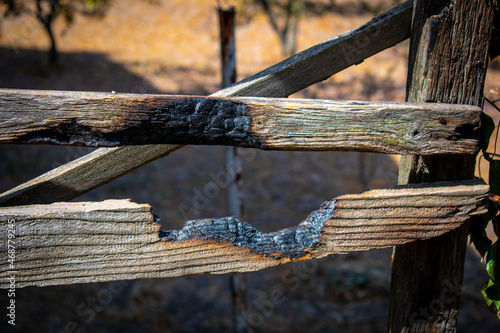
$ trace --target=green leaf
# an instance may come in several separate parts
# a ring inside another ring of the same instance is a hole
[[[496,214],[497,212],[497,206],[493,202],[489,201],[488,202],[489,205],[487,214],[482,215],[481,219],[473,219],[469,229],[471,242],[475,247],[480,254],[483,259],[490,249],[492,245],[492,241],[488,237],[485,231],[486,228],[489,223]]]
[[[488,238],[486,233],[484,229],[481,225],[481,223],[471,223],[470,229],[471,239],[471,243],[473,243],[476,249],[480,254],[483,259],[490,249],[492,245],[492,241]],[[487,214],[482,217],[487,216]],[[490,222],[488,220],[486,223]]]
[[[489,290],[489,288],[494,286],[494,283],[490,280],[486,281],[481,287],[481,292],[485,300],[489,310],[500,318],[500,302],[495,300],[491,299],[488,294],[493,293],[494,295],[494,292]]]
[[[494,276],[493,281],[495,281],[499,287],[500,285],[500,265],[496,263],[496,259],[500,258],[500,245],[499,247],[498,242],[499,241],[495,242],[490,251],[495,251],[494,259],[495,257],[494,263],[492,269],[493,267]]]
[[[482,291],[483,295],[489,304],[489,308],[491,312],[497,314],[497,318],[500,314],[500,288],[497,284],[493,284],[490,279],[488,283],[486,288]]]
[[[483,112],[481,116],[481,120],[480,143],[480,148],[483,152],[484,155],[485,153],[485,158],[489,161],[492,159],[488,156],[486,152],[488,148],[490,139],[495,129],[495,124],[493,120],[490,116]]]
[[[482,258],[484,257],[491,247],[492,242],[487,236],[485,232],[483,232],[478,235],[474,236],[471,233],[471,240],[473,244],[476,249],[480,254]]]
[[[488,297],[490,299],[494,302],[497,307],[500,305],[500,288],[497,284],[493,284],[491,285],[485,289],[485,293]]]
[[[487,259],[486,266],[486,270],[492,281],[494,283],[500,280],[495,279],[497,278],[495,277],[500,277],[500,275],[497,275],[496,262],[497,254],[498,242],[495,242],[491,247],[487,254],[486,261]]]
[[[495,275],[496,261],[494,260],[489,260],[486,264],[486,270],[492,281],[493,282],[495,282]]]

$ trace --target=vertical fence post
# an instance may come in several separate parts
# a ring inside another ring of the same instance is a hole
[[[218,9],[220,28],[222,89],[236,82],[236,62],[235,39],[234,29],[235,11],[233,7],[226,10],[219,7]],[[229,214],[243,221],[242,178],[242,173],[240,160],[238,157],[238,149],[235,147],[226,147],[225,160],[227,174],[230,179],[228,183],[227,192],[227,203]],[[247,296],[247,282],[246,275],[237,273],[233,273],[230,277],[230,281],[233,309],[232,317],[233,321],[233,332],[238,333],[247,332],[247,315],[248,311]]]
[[[415,0],[414,6],[407,87],[407,102],[438,102],[459,104],[482,105],[482,100],[493,14],[492,2],[481,0]],[[395,248],[392,272],[389,328],[389,332],[455,332],[457,322],[469,223],[443,236],[428,240],[415,242]],[[446,180],[469,179],[474,177],[475,156],[417,156],[401,157],[399,184]]]

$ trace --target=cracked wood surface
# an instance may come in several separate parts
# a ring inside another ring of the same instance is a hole
[[[83,283],[128,279],[169,277],[193,274],[241,272],[258,270],[268,267],[293,261],[320,258],[328,255],[386,247],[438,236],[462,225],[471,215],[483,213],[489,187],[479,180],[465,182],[439,183],[368,191],[361,194],[343,195],[325,203],[298,226],[266,234],[256,230],[250,225],[232,218],[210,219],[188,221],[183,229],[162,231],[149,205],[132,203],[128,200],[110,200],[99,202],[56,203],[48,205],[21,206],[0,208],[1,221],[0,266],[1,288],[8,288],[8,276],[15,274],[17,287]],[[14,224],[16,256],[13,269],[9,267],[7,243],[9,221]]]
[[[113,146],[151,144],[193,144],[226,145],[256,148],[267,150],[341,150],[401,154],[475,154],[478,150],[478,140],[472,139],[474,130],[479,126],[481,107],[428,103],[417,104],[388,102],[369,102],[271,98],[212,98],[192,96],[142,95],[101,93],[0,89],[0,143],[43,143],[69,145],[102,146]]]
[[[409,65],[407,84],[407,101],[412,102],[439,102],[482,106],[484,85],[488,60],[488,54],[494,18],[494,2],[477,0],[415,0],[412,33],[410,42]],[[472,217],[470,222],[440,237],[396,247],[393,256],[393,261],[388,332],[442,332],[456,332],[460,305],[460,297],[454,297],[445,302],[430,316],[421,316],[421,309],[433,309],[436,301],[441,299],[444,292],[457,296],[461,294],[465,259],[468,242],[469,224],[484,223]],[[402,156],[400,166],[399,183],[412,183],[461,180],[474,178],[476,156]]]
[[[408,38],[410,34],[413,1],[408,1],[375,18],[369,22],[312,47],[262,71],[230,87],[211,95],[215,97],[248,96],[273,97],[286,97],[328,77]],[[18,186],[0,195],[0,206],[13,205],[47,203],[70,200],[158,158],[165,156],[182,147],[178,145],[147,145],[138,147],[133,146],[113,148],[102,148]],[[115,167],[101,168],[103,160],[107,165]],[[48,190],[53,190],[50,197],[47,196]]]

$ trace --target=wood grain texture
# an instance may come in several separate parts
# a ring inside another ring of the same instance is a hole
[[[464,182],[431,184],[426,186],[410,186],[393,189],[372,190],[358,195],[345,195],[326,202],[298,226],[266,234],[259,232],[249,225],[234,218],[208,219],[189,221],[183,229],[162,231],[148,205],[135,204],[127,200],[109,200],[101,202],[63,203],[1,208],[0,254],[0,287],[8,288],[7,276],[15,274],[17,287],[83,283],[128,279],[170,277],[191,274],[216,274],[251,271],[299,260],[313,259],[335,254],[386,247],[437,236],[460,226],[470,215],[484,212],[484,203],[489,187],[480,181]],[[7,223],[14,220],[16,252],[14,268],[10,268],[7,259]]]
[[[440,104],[416,104],[389,102],[369,102],[268,98],[210,98],[191,96],[142,95],[77,92],[20,90],[0,89],[0,143],[44,143],[70,145],[107,146],[150,144],[200,144],[227,145],[257,148],[267,150],[337,150],[360,151],[399,154],[475,154],[478,150],[478,141],[473,139],[473,129],[479,126],[481,109],[477,107]]]
[[[69,162],[42,175],[0,194],[0,206],[12,206],[26,204],[47,204],[56,201],[67,201],[109,182],[131,171],[160,157],[168,155],[181,147],[173,145],[148,145],[144,146],[134,146],[110,148],[101,148],[73,161]],[[131,160],[128,159],[131,153],[135,154],[136,158]],[[116,161],[127,161],[127,163],[117,163]]]
[[[351,30],[313,47],[262,71],[230,87],[215,93],[213,97],[249,96],[272,97],[286,97],[315,83],[325,79],[347,67],[351,66],[376,53],[407,39],[410,35],[412,8],[413,1],[409,1],[375,18],[368,23]],[[68,197],[67,193],[60,191],[53,192],[49,202],[69,200],[87,192],[116,178],[172,151],[181,147],[157,145],[139,147],[125,147],[113,149],[101,148],[94,155],[82,157],[68,165],[64,165],[0,195],[0,205],[11,204],[24,204],[47,203],[36,199],[40,196],[46,196],[45,191],[47,187],[51,188],[54,184],[62,188],[71,189],[72,197]],[[109,168],[101,178],[88,170],[96,169],[104,159],[111,165],[120,166],[116,168]],[[97,161],[91,156],[98,156]],[[67,172],[71,169],[71,176]]]
[[[286,97],[313,84],[324,80],[348,67],[361,63],[365,59],[398,43],[409,38],[411,29],[412,9],[413,1],[408,1],[376,17],[367,23],[345,32],[314,46],[239,82],[234,86],[225,89],[215,95],[222,96]]]
[[[410,46],[410,54],[407,87],[407,100],[411,102],[441,102],[482,106],[482,101],[493,15],[492,3],[488,1],[470,0],[416,0]],[[456,332],[466,249],[469,223],[482,223],[473,219],[462,226],[440,237],[395,247],[392,273],[389,327],[389,332]],[[470,179],[474,177],[475,156],[402,156],[399,183],[412,183],[464,179]]]

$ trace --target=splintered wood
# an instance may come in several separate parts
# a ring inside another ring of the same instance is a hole
[[[212,97],[256,96],[263,97],[286,97],[328,77],[406,39],[410,36],[413,1],[408,1],[376,17],[369,22],[316,45],[255,74],[232,86],[214,93]],[[128,146],[113,148],[103,148],[42,175],[0,195],[0,206],[36,204],[42,204],[70,200],[158,158],[162,157],[184,146],[162,145],[144,145],[140,146]]]
[[[189,221],[183,229],[162,231],[156,222],[149,205],[133,203],[127,200],[109,200],[101,202],[57,203],[46,205],[21,206],[1,208],[0,276],[2,281],[1,288],[8,288],[7,277],[15,273],[17,287],[84,283],[128,279],[170,277],[192,274],[241,272],[253,271],[288,262],[318,258],[334,254],[387,247],[438,236],[463,224],[471,215],[483,213],[489,187],[480,181],[429,184],[417,187],[408,186],[392,189],[373,190],[357,195],[345,195],[326,202],[298,226],[266,234],[258,231],[249,224],[230,218]],[[8,261],[7,233],[9,220],[15,227],[15,260],[13,269]]]

